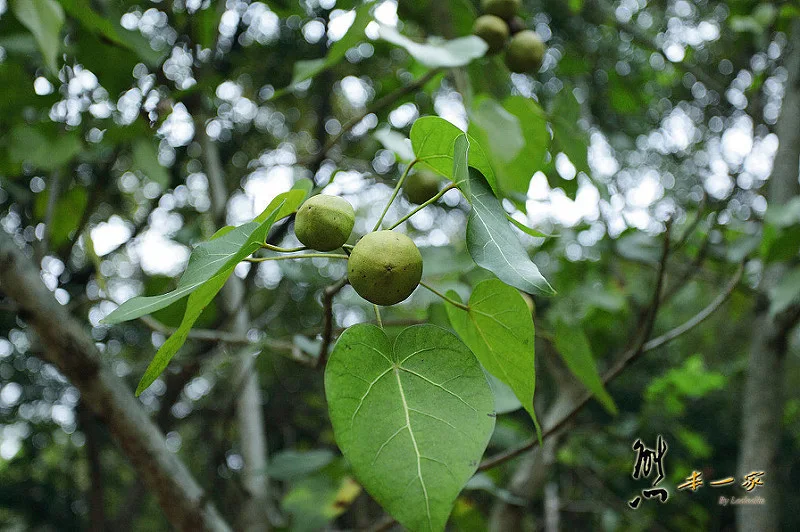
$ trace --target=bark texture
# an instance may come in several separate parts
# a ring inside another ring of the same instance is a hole
[[[795,307],[779,316],[770,316],[768,312],[769,304],[763,297],[753,325],[743,400],[740,450],[737,479],[741,484],[746,475],[754,471],[764,471],[764,485],[757,487],[754,494],[764,498],[765,505],[738,505],[737,510],[737,529],[741,532],[761,531],[767,532],[780,530],[780,504],[777,477],[779,473],[778,454],[782,431],[782,419],[784,400],[782,392],[783,368],[787,347],[787,337],[797,319]],[[781,114],[775,128],[779,144],[768,186],[768,198],[772,205],[784,204],[799,193],[798,174],[800,170],[800,22],[796,21],[792,26],[789,51],[785,63],[788,73]],[[761,284],[761,292],[765,295],[786,271],[783,265],[775,265],[766,271]]]
[[[112,372],[101,360],[101,355],[94,342],[81,325],[54,297],[41,280],[38,267],[27,257],[10,235],[0,230],[0,290],[17,303],[20,317],[34,330],[45,348],[43,358],[52,364],[79,389],[83,404],[102,420],[126,456],[158,501],[170,523],[178,530],[197,531],[229,531],[229,527],[185,466],[175,454],[167,450],[165,439],[125,383]]]

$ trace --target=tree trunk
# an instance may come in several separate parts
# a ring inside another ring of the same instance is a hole
[[[270,506],[267,471],[267,449],[258,373],[254,369],[254,352],[246,347],[236,355],[232,393],[236,393],[235,406],[243,465],[242,479],[246,495],[237,527],[246,532],[265,532],[269,530],[269,510]],[[210,186],[213,211],[218,226],[224,225],[228,192],[217,145],[206,134],[203,123],[197,125],[205,156],[206,172]],[[246,334],[250,325],[244,281],[232,274],[222,291],[223,310],[233,319],[230,329],[235,333]]]
[[[82,402],[104,422],[117,443],[150,490],[154,493],[168,520],[177,530],[198,531],[204,530],[226,532],[230,529],[201,488],[178,457],[167,449],[164,437],[122,380],[101,362],[102,356],[91,337],[86,333],[82,325],[57,301],[41,280],[39,269],[17,245],[11,236],[0,229],[0,289],[18,305],[20,318],[34,330],[45,347],[42,357],[54,365],[80,391]]]
[[[764,471],[763,486],[758,486],[752,494],[764,498],[765,504],[738,505],[737,510],[737,529],[742,532],[757,530],[765,532],[780,530],[778,477],[779,468],[777,460],[782,431],[782,416],[784,404],[782,393],[783,365],[787,347],[787,336],[797,318],[793,309],[776,318],[768,314],[769,305],[765,295],[760,303],[754,323],[742,405],[741,440],[737,479],[741,484],[747,474],[756,471]],[[799,192],[798,177],[800,164],[800,22],[793,23],[790,47],[785,64],[788,74],[781,114],[776,126],[779,145],[768,187],[768,197],[772,206],[785,203]],[[768,267],[761,284],[762,295],[768,293],[786,270],[782,265]]]

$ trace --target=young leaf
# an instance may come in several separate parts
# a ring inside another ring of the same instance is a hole
[[[483,371],[472,353],[456,336],[444,329],[431,325],[418,325],[403,330],[392,345],[383,330],[367,323],[348,328],[338,340],[326,368],[325,388],[336,441],[365,489],[394,517],[406,528],[416,531],[443,531],[456,497],[475,471],[494,428],[494,399]]]
[[[451,179],[455,182],[456,178],[453,174],[453,154],[455,140],[464,133],[457,127],[443,118],[432,116],[428,116],[417,119],[411,128],[410,137],[415,156],[425,164],[435,171]],[[469,165],[479,170],[486,178],[492,189],[496,189],[495,175],[489,162],[488,157],[480,143],[467,135],[469,155],[468,160]]]
[[[31,32],[36,40],[46,64],[53,74],[58,73],[57,58],[61,45],[60,32],[65,20],[64,10],[56,0],[12,0],[11,7],[14,14],[21,24]]]
[[[509,386],[538,427],[538,423],[533,406],[535,386],[534,338],[535,332],[531,314],[519,291],[496,279],[489,279],[478,284],[471,295],[467,311],[450,304],[445,305],[451,326],[473,352],[481,363],[490,373]],[[446,296],[460,303],[460,299],[456,291],[449,291]]]
[[[500,280],[527,293],[536,292],[550,295],[555,292],[541,274],[538,268],[530,259],[521,243],[511,228],[506,217],[506,213],[499,201],[492,193],[486,181],[479,172],[467,169],[466,161],[469,144],[466,135],[462,135],[455,141],[453,179],[472,206],[467,222],[467,247],[470,254],[478,265],[494,273]]]
[[[421,64],[433,68],[449,68],[467,65],[476,58],[483,57],[488,49],[486,42],[482,39],[473,35],[458,38],[448,41],[435,41],[431,40],[425,43],[417,43],[400,34],[395,28],[381,24],[378,31],[381,38],[404,49]]]
[[[588,339],[582,329],[576,326],[571,326],[560,319],[555,325],[554,335],[555,339],[555,346],[570,370],[596,398],[609,413],[617,415],[617,408],[613,400],[606,390],[596,366]]]
[[[231,268],[258,249],[272,224],[271,220],[285,217],[296,209],[302,201],[303,191],[292,190],[277,196],[262,214],[253,221],[230,230],[222,229],[210,240],[199,245],[192,251],[187,268],[179,281],[175,290],[159,296],[139,297],[126,301],[104,319],[104,323],[115,324],[137,318],[163,308],[193,292],[220,272]]]

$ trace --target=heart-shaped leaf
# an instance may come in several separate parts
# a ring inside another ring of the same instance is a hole
[[[464,134],[460,129],[443,118],[432,116],[426,116],[415,121],[410,132],[410,137],[416,158],[437,172],[456,181],[453,171],[454,162],[453,157],[455,140]],[[468,163],[479,170],[486,178],[492,188],[496,188],[495,176],[486,153],[480,143],[467,135],[469,141],[468,145],[469,153]]]
[[[453,180],[472,206],[468,219],[466,240],[469,253],[478,265],[494,273],[500,280],[525,292],[536,292],[550,295],[555,292],[528,256],[526,251],[509,224],[507,214],[483,177],[477,170],[467,168],[467,159],[469,141],[463,134],[454,141]]]
[[[416,531],[443,531],[456,497],[475,471],[492,433],[495,420],[494,399],[484,374],[473,353],[452,333],[434,325],[418,325],[402,330],[393,345],[382,329],[367,323],[348,328],[339,338],[328,362],[325,375],[325,388],[336,441],[365,489],[406,528]]]
[[[511,388],[519,401],[538,426],[533,404],[535,385],[534,339],[535,331],[530,311],[519,291],[496,279],[489,279],[478,284],[471,295],[467,311],[449,303],[446,307],[451,326],[489,372]],[[460,303],[460,299],[456,291],[449,291],[446,296]]]

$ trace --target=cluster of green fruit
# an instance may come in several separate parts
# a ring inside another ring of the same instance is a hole
[[[374,304],[386,306],[398,303],[409,297],[421,281],[423,262],[420,251],[408,236],[391,230],[383,230],[369,233],[360,239],[350,251],[348,259],[348,281],[361,297]],[[295,234],[303,245],[318,251],[330,251],[343,247],[349,238],[354,227],[355,213],[351,204],[343,198],[321,194],[309,198],[298,210],[295,221]]]
[[[544,43],[536,32],[524,28],[524,23],[517,14],[521,6],[521,0],[482,0],[482,9],[485,14],[477,18],[473,27],[473,33],[484,40],[489,45],[488,54],[497,54],[505,48],[505,63],[512,72],[519,73],[535,73],[541,67],[546,48]]]

